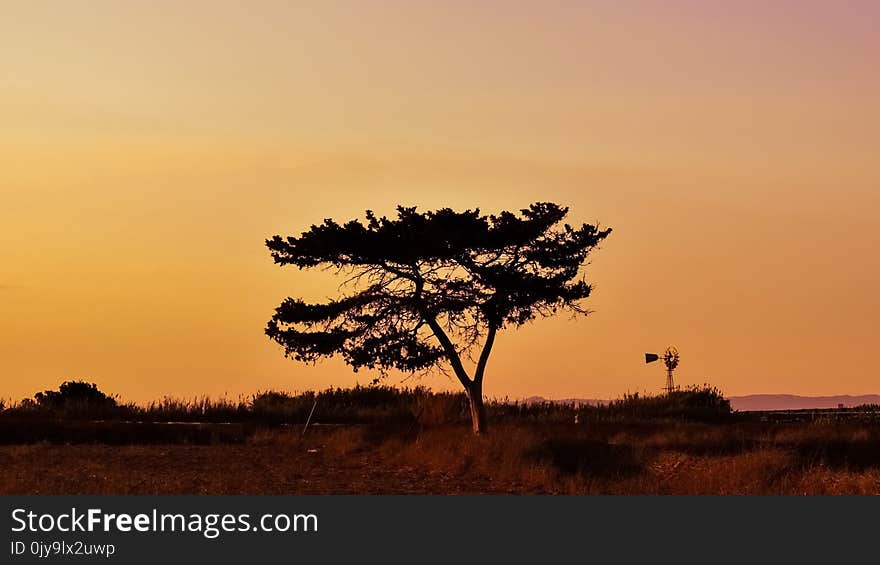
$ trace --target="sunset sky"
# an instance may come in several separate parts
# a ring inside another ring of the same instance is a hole
[[[500,334],[486,377],[486,395],[609,398],[627,391],[658,392],[664,381],[662,366],[644,366],[642,354],[676,344],[682,353],[678,382],[715,384],[728,394],[779,392],[802,394],[879,393],[878,356],[880,210],[880,3],[869,1],[418,2],[420,1],[0,1],[0,398],[21,398],[73,378],[87,379],[127,400],[203,395],[235,397],[267,389],[298,390],[369,383],[372,373],[353,373],[339,360],[308,366],[288,361],[262,331],[275,306],[288,294],[319,301],[335,295],[338,280],[274,266],[263,242],[271,234],[296,234],[327,217],[345,221],[370,209],[391,214],[396,204],[501,211],[549,200],[570,206],[572,222],[597,222],[615,229],[587,270],[595,288],[590,317],[573,321],[564,316]],[[442,389],[459,386],[440,375],[406,382]]]

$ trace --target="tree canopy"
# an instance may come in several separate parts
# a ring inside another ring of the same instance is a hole
[[[116,406],[116,400],[98,389],[96,384],[83,381],[65,381],[59,387],[58,391],[47,390],[35,394],[34,399],[39,406],[46,408],[61,408],[67,405],[90,406]]]
[[[266,334],[285,348],[285,355],[306,363],[339,354],[351,367],[414,372],[450,368],[471,396],[480,394],[485,368],[497,331],[565,310],[586,314],[583,302],[593,290],[584,277],[583,269],[589,253],[612,232],[586,223],[577,228],[562,223],[569,209],[552,203],[536,203],[521,211],[486,215],[477,209],[460,212],[448,208],[420,213],[415,207],[398,207],[396,218],[380,217],[367,210],[365,221],[355,219],[342,224],[329,219],[296,237],[273,236],[266,243],[276,264],[301,268],[329,267],[346,276],[341,297],[324,303],[309,303],[294,297],[283,300],[266,327]],[[469,358],[482,343],[472,378],[464,367],[462,358]]]

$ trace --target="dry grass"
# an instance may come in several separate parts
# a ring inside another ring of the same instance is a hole
[[[868,422],[854,423],[773,424],[754,422],[718,424],[644,423],[622,424],[501,424],[484,437],[473,437],[465,426],[444,425],[404,431],[362,426],[312,429],[304,439],[296,429],[259,429],[241,443],[208,445],[16,445],[0,447],[0,493],[201,494],[489,493],[658,494],[880,494],[880,425]]]

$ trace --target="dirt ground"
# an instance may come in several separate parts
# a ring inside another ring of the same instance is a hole
[[[297,432],[273,430],[258,432],[242,443],[209,445],[69,445],[41,444],[0,446],[0,494],[540,494],[880,494],[880,431],[876,424],[773,426],[674,425],[585,429],[518,426],[494,429],[487,437],[472,437],[465,428],[437,428],[406,434],[383,434],[361,429],[325,430],[300,439]]]

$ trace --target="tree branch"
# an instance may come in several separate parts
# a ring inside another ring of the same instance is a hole
[[[433,315],[425,315],[425,320],[442,346],[458,379],[465,388],[469,389],[472,383],[453,344]]]
[[[485,370],[491,351],[497,331],[495,325],[490,324],[485,342],[479,358],[474,377],[474,384],[479,387],[482,383]]]

